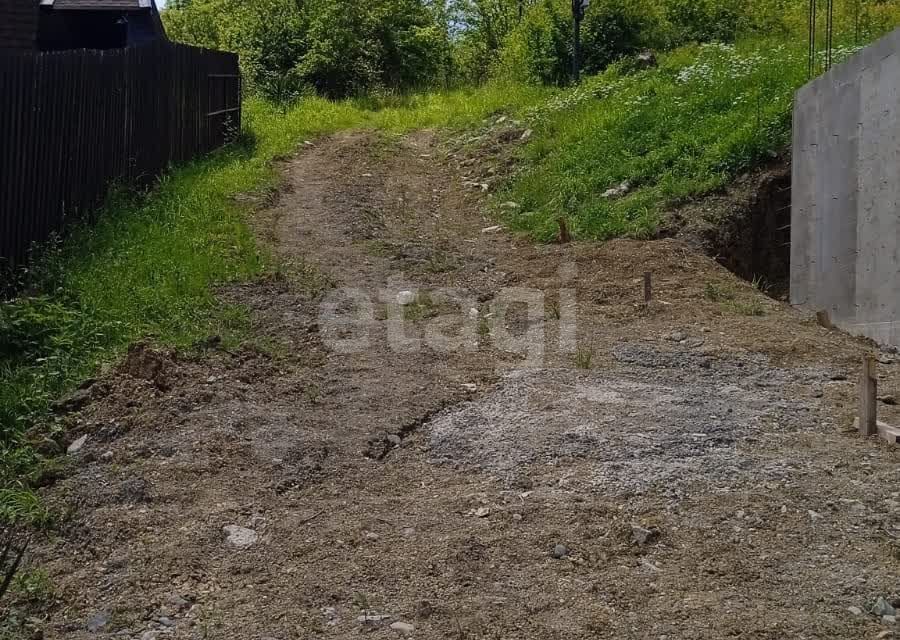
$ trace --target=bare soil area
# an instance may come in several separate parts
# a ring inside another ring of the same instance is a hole
[[[32,613],[45,638],[225,639],[414,638],[472,640],[885,638],[895,626],[869,612],[879,598],[900,598],[900,451],[885,443],[863,440],[851,432],[859,358],[872,345],[826,329],[734,277],[714,260],[673,239],[537,246],[493,227],[482,186],[469,175],[471,161],[427,132],[390,140],[369,132],[352,132],[317,141],[286,163],[279,202],[256,217],[259,233],[286,265],[282,277],[223,290],[222,299],[251,309],[254,339],[237,351],[188,356],[137,345],[121,367],[92,386],[90,405],[71,418],[70,438],[89,437],[46,498],[70,514],[59,531],[38,544],[33,561],[47,570],[57,590],[54,601]],[[882,353],[882,394],[900,393],[900,368]],[[654,301],[644,305],[642,275],[653,272]],[[507,302],[542,291],[540,308]],[[900,412],[884,404],[883,420],[900,422]]]

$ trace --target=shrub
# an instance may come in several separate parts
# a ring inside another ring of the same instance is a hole
[[[529,11],[522,22],[507,39],[499,67],[499,73],[512,76],[521,80],[559,85],[568,83],[571,79],[573,48],[573,30],[570,0],[545,0]],[[585,74],[598,73],[614,62],[643,48],[660,45],[663,32],[660,12],[650,3],[643,0],[597,0],[591,6],[582,25],[582,68]]]

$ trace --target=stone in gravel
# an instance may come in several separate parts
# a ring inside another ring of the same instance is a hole
[[[855,616],[859,616],[862,615],[863,611],[858,607],[852,606],[847,609],[851,614]]]
[[[884,631],[880,633],[876,636],[876,640],[883,640],[896,637],[894,631],[888,630],[889,631]]]
[[[490,509],[486,507],[481,507],[475,510],[474,515],[479,518],[487,518],[490,514]]]
[[[190,601],[184,598],[177,594],[173,594],[168,600],[168,604],[174,608],[179,611],[186,609],[190,606]]]
[[[897,620],[897,616],[882,616],[882,623],[888,625],[892,625],[896,624]]]
[[[256,531],[235,525],[229,525],[222,528],[227,537],[227,542],[235,547],[243,549],[248,548],[256,543],[258,539],[258,535]]]
[[[414,626],[410,624],[402,622],[396,622],[390,625],[390,627],[392,630],[401,635],[407,636],[412,634],[415,630]]]
[[[381,614],[366,613],[366,614],[357,617],[357,621],[363,624],[378,624],[382,623],[391,618],[391,615]]]
[[[141,640],[156,640],[159,636],[159,632],[155,631],[146,631],[141,635]]]
[[[467,383],[462,385],[462,388],[466,391],[470,393],[475,393],[477,390],[477,385],[475,384]]]
[[[434,608],[430,601],[426,600],[422,600],[417,603],[416,608],[416,616],[420,618],[426,619],[431,617],[434,612]]]
[[[873,614],[880,617],[887,616],[896,616],[896,610],[884,597],[879,597],[872,609]]]
[[[552,557],[556,559],[563,559],[569,555],[569,549],[565,545],[561,544],[556,544],[552,551]]]
[[[79,438],[70,444],[67,450],[67,455],[74,455],[80,452],[86,443],[88,439],[88,435],[84,435]]]
[[[515,210],[520,208],[520,205],[518,203],[511,201],[502,203],[500,206],[500,209],[507,210]]]
[[[402,439],[399,435],[393,434],[389,434],[387,437],[388,442],[395,446],[400,446],[402,443]]]
[[[493,226],[485,228],[484,228],[480,231],[484,234],[487,234],[496,233],[502,230],[502,226],[497,225],[499,226]]]
[[[87,621],[87,630],[92,633],[97,633],[107,625],[110,619],[110,613],[103,611],[105,612],[98,612]]]
[[[532,129],[528,129],[522,133],[520,140],[526,143],[531,138],[533,134],[533,130]]]
[[[649,529],[636,525],[632,525],[632,540],[640,546],[644,546],[655,542],[659,538],[660,532],[655,529]]]
[[[687,339],[687,335],[681,331],[674,331],[667,334],[663,337],[668,341],[675,342],[682,342]]]
[[[885,395],[878,398],[879,401],[886,405],[893,406],[897,406],[897,400],[895,396],[889,395]]]
[[[171,628],[175,626],[175,622],[171,619],[167,617],[163,616],[158,618],[157,621],[162,626]]]
[[[416,294],[411,291],[400,291],[397,296],[397,303],[401,306],[409,306],[413,304],[416,300]]]

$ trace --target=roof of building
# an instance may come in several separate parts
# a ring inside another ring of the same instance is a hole
[[[153,8],[154,6],[152,0],[41,0],[41,5],[47,7],[51,7],[56,10],[103,10],[132,11]]]

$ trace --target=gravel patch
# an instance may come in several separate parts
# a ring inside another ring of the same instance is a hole
[[[771,367],[765,357],[753,353],[722,356],[689,349],[663,351],[649,344],[622,344],[612,354],[621,365],[612,371],[543,370],[511,373],[495,390],[470,404],[441,413],[427,425],[433,462],[488,471],[514,480],[531,465],[556,465],[565,460],[579,459],[590,463],[590,474],[578,480],[608,495],[640,494],[654,489],[672,497],[681,494],[691,483],[700,482],[708,489],[727,490],[741,480],[783,479],[795,472],[795,465],[770,459],[762,460],[753,453],[767,441],[775,442],[780,434],[815,429],[819,424],[815,399],[790,397],[828,381],[829,372],[806,369],[790,370]]]

